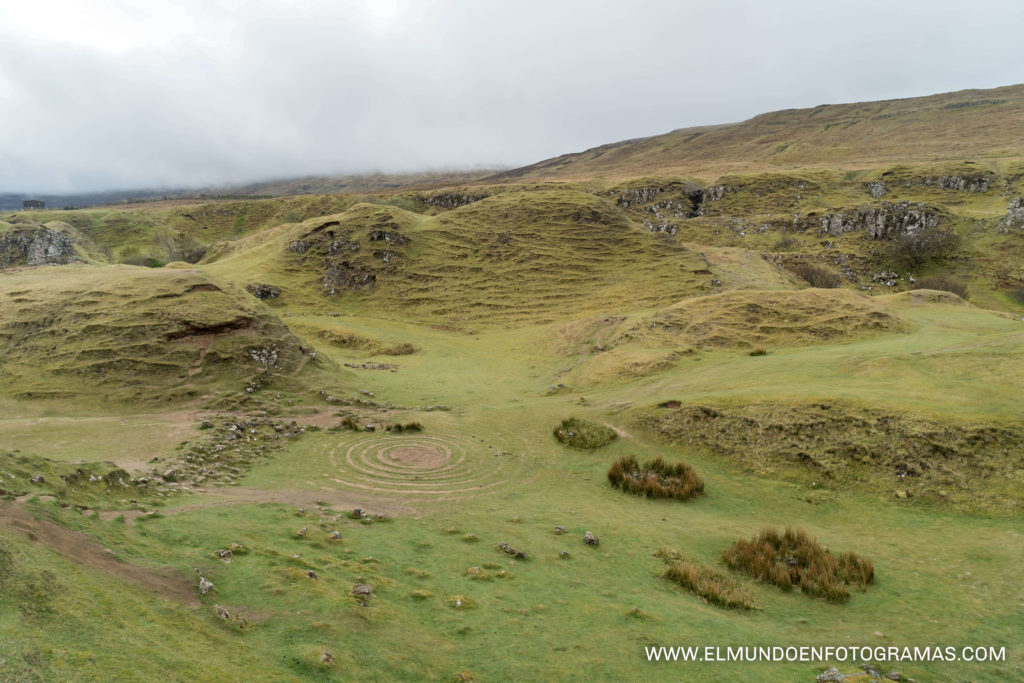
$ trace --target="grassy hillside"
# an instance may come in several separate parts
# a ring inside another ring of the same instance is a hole
[[[870,662],[901,680],[1016,681],[1024,664],[1020,521],[1024,506],[1024,427],[1018,394],[1024,375],[1024,171],[1019,157],[1020,87],[913,100],[776,113],[738,124],[622,144],[482,183],[455,178],[453,186],[195,203],[178,202],[3,216],[0,235],[0,680],[728,680],[811,681],[828,666],[862,675],[861,662],[651,662],[649,646],[989,646],[1006,649],[1006,661]],[[655,497],[683,479],[701,485],[679,499]]]

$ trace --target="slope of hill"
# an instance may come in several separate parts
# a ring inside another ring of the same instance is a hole
[[[655,173],[674,173],[709,177],[731,172],[749,172],[802,167],[867,168],[885,164],[944,160],[1019,159],[1024,156],[1024,84],[985,90],[968,90],[917,98],[821,106],[767,113],[739,123],[681,129],[662,135],[613,143],[574,154],[568,154],[490,176],[485,182],[505,182],[526,179],[575,179],[599,176],[618,178]]]

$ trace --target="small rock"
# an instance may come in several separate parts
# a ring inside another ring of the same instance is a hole
[[[317,573],[313,570],[307,570],[306,572],[306,576],[311,579],[318,579],[318,577]]]
[[[214,588],[214,584],[206,579],[205,577],[200,576],[199,584],[198,589],[201,595],[204,595]]]
[[[565,526],[561,525],[556,525],[555,529],[555,533],[558,534],[563,534],[567,533],[567,529]]]
[[[568,552],[563,550],[559,554],[560,558],[565,559],[569,559],[570,556]]]
[[[321,652],[319,659],[322,664],[333,664],[335,660],[333,654],[326,650]]]
[[[228,562],[233,558],[233,552],[229,549],[224,550],[219,550],[215,552],[216,556],[223,561]]]
[[[845,676],[834,667],[830,667],[816,677],[819,683],[842,683]]]
[[[351,591],[351,595],[372,595],[372,587],[361,583],[359,583],[354,585]]]
[[[221,619],[226,621],[230,619],[230,614],[227,609],[220,605],[216,605],[215,608],[218,617]]]
[[[599,546],[599,540],[591,531],[586,531],[583,536],[583,540],[585,544],[593,546]]]
[[[307,527],[303,527],[297,531],[295,535],[300,538],[305,537],[307,533]]]
[[[881,673],[875,668],[868,664],[862,664],[861,669],[865,671],[871,677],[876,679],[881,678]]]
[[[337,540],[341,539],[341,535],[339,531],[335,530],[330,533],[329,537],[333,540]]]
[[[361,519],[366,518],[367,514],[365,510],[361,508],[356,508],[351,512],[349,516],[354,519]]]
[[[35,475],[30,479],[31,483],[36,484],[46,483],[45,482],[45,478],[41,475]]]
[[[902,674],[896,671],[891,671],[885,675],[885,679],[896,681],[900,681],[904,680]]]

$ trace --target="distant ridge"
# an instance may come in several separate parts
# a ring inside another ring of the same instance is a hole
[[[570,180],[600,176],[620,178],[656,173],[667,173],[713,177],[728,172],[756,172],[800,167],[865,168],[898,162],[976,159],[1024,159],[1024,84],[984,90],[967,90],[915,98],[818,106],[807,109],[790,109],[762,114],[738,123],[680,129],[660,135],[611,143],[577,153],[567,154],[489,176],[483,182],[504,182],[532,179]]]

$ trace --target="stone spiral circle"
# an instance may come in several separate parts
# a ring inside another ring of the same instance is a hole
[[[347,488],[373,493],[407,496],[417,498],[443,499],[495,492],[519,482],[524,458],[486,443],[481,439],[454,435],[398,434],[361,435],[354,441],[347,440],[330,448],[330,459],[334,469],[331,479]]]

